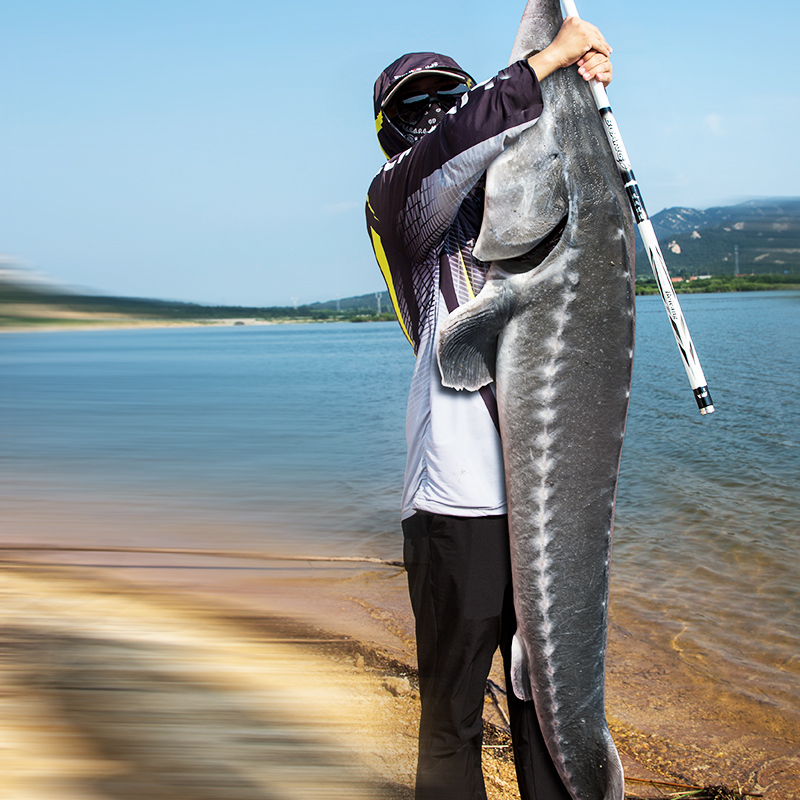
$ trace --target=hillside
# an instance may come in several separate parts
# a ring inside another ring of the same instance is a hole
[[[297,306],[217,306],[143,298],[118,297],[78,293],[41,280],[21,268],[0,268],[0,327],[18,327],[110,325],[197,324],[237,324],[292,321],[344,321],[395,320],[387,292],[383,293],[380,317],[377,313],[376,293],[336,301]],[[338,302],[341,310],[335,310]]]
[[[363,314],[392,312],[391,301],[388,290],[336,300],[313,303],[308,308],[326,310],[355,311]]]
[[[704,211],[679,207],[667,209],[653,216],[651,220],[662,248],[670,274],[674,276],[737,274],[800,274],[800,197],[776,200],[752,201],[732,206],[710,208]],[[637,233],[637,265],[640,278],[649,277],[649,265]]]
[[[666,209],[653,216],[652,222],[662,247],[672,277],[714,276],[714,280],[697,280],[676,285],[677,291],[738,291],[800,285],[800,198],[750,201],[736,205],[701,210],[679,207]],[[214,323],[293,321],[367,321],[396,319],[386,290],[352,297],[318,302],[301,306],[244,307],[240,306],[213,306],[173,301],[80,294],[37,279],[31,274],[0,261],[0,327],[89,325]],[[656,291],[649,265],[637,235],[638,294]],[[734,279],[736,274],[756,277]],[[776,278],[760,279],[768,274]]]

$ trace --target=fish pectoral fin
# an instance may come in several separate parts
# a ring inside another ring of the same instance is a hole
[[[494,380],[497,343],[497,337],[511,316],[511,305],[502,292],[493,290],[492,285],[487,283],[482,291],[471,301],[452,312],[443,323],[440,336],[437,355],[443,385],[458,390],[476,391]]]
[[[534,699],[532,694],[530,676],[526,651],[522,644],[519,633],[515,633],[512,641],[511,656],[511,670],[512,687],[515,694],[519,699],[526,701],[530,701]]]

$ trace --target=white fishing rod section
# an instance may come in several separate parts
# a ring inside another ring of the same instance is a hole
[[[668,272],[665,260],[647,212],[604,87],[598,79],[590,81],[590,87],[627,193],[631,207],[661,295],[700,413],[706,415],[715,412],[704,374]],[[567,16],[580,17],[574,0],[562,0]]]

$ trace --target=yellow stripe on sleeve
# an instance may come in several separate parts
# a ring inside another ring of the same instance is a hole
[[[405,325],[401,314],[388,262],[380,237],[376,231],[370,227],[370,232],[376,257],[387,286],[394,309],[402,329],[406,337],[413,347],[413,342]]]

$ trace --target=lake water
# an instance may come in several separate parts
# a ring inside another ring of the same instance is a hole
[[[0,429],[2,445],[4,539],[8,540],[257,549],[332,555],[400,556],[399,500],[404,462],[404,408],[414,358],[396,323],[251,326],[6,334],[0,337]],[[699,416],[659,297],[639,297],[634,386],[619,487],[614,551],[612,611],[654,626],[755,697],[786,708],[800,707],[800,328],[800,292],[683,296],[681,301],[708,379],[718,413]]]

